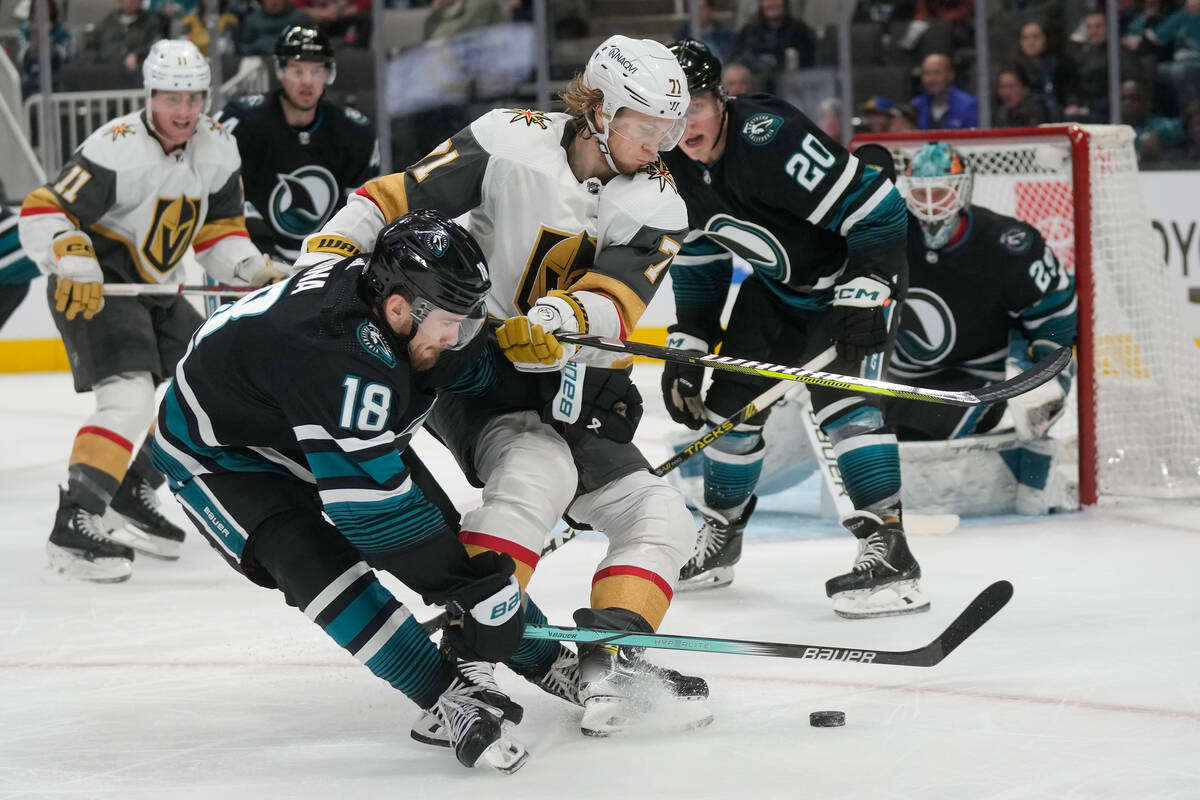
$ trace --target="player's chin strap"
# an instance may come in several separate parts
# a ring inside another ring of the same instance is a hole
[[[611,126],[606,126],[605,130],[602,134],[593,123],[591,113],[584,114],[585,123],[591,134],[595,137],[601,153],[610,169],[615,173],[620,174],[620,171],[612,158],[607,142]]]

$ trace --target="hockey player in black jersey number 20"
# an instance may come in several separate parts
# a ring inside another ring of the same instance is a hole
[[[511,558],[493,552],[469,558],[443,513],[420,488],[408,444],[444,388],[486,386],[498,356],[479,335],[485,318],[483,300],[490,284],[484,256],[468,232],[438,213],[422,209],[383,227],[370,253],[315,267],[221,307],[195,334],[160,405],[153,461],[168,477],[170,489],[205,539],[238,571],[260,586],[275,588],[366,667],[441,720],[459,762],[513,772],[523,764],[527,751],[502,730],[501,719],[520,720],[520,711],[473,662],[507,658],[520,639],[524,618]],[[445,605],[461,623],[449,630],[440,651],[410,612],[379,582],[372,568],[389,571],[428,601]]]
[[[677,315],[667,342],[674,347],[711,353],[719,340],[726,352],[784,363],[804,363],[835,343],[838,357],[824,369],[837,373],[881,379],[895,333],[897,309],[907,282],[905,204],[891,180],[878,169],[857,160],[795,108],[767,94],[727,98],[720,81],[721,63],[702,42],[686,39],[671,46],[687,76],[692,97],[681,145],[665,157],[687,206],[692,231],[671,268]],[[832,441],[844,484],[856,511],[842,522],[858,539],[859,554],[850,572],[830,579],[825,586],[838,615],[854,618],[921,612],[930,607],[919,586],[920,568],[909,550],[901,522],[899,451],[876,398],[812,386],[809,390],[817,420]],[[696,552],[681,573],[681,588],[727,585],[741,553],[742,535],[756,503],[754,492],[764,459],[762,429],[770,409],[765,409],[705,450],[703,511],[706,521]],[[674,420],[693,428],[717,424],[768,388],[770,381],[753,376],[717,371],[705,399],[701,398],[703,371],[697,366],[667,364],[663,376],[663,399]],[[719,319],[729,290],[734,253],[749,262],[754,272],[743,283],[725,330]]]

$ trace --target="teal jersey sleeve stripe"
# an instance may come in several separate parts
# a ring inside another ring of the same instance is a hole
[[[849,252],[853,254],[870,251],[881,247],[904,244],[907,236],[907,208],[898,190],[893,188],[866,217],[859,221],[848,231],[846,239]]]

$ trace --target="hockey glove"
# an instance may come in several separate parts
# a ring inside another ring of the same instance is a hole
[[[543,393],[549,397],[541,415],[543,421],[554,426],[568,443],[574,444],[589,434],[621,443],[628,443],[632,440],[643,412],[641,395],[627,371],[594,367],[589,369],[586,365],[571,361],[562,371],[558,381],[547,380]]]
[[[1018,438],[1022,441],[1030,441],[1043,437],[1051,426],[1063,414],[1070,377],[1061,375],[1023,394],[1008,400],[1007,404]],[[1014,377],[1029,367],[1030,363],[1019,358],[1009,357],[1006,362],[1006,378]]]
[[[833,306],[829,312],[831,336],[841,358],[853,362],[858,362],[883,348],[888,338],[886,309],[891,303],[891,287],[875,278],[860,276],[835,287]]]
[[[695,365],[668,362],[664,365],[661,383],[664,405],[674,421],[694,430],[700,429],[707,419],[701,394],[703,383],[703,368]],[[676,331],[668,333],[667,346],[673,348],[701,354],[709,353],[708,343],[690,334]]]
[[[510,656],[520,642],[525,625],[519,584],[513,574],[515,564],[508,554],[485,551],[468,560],[474,578],[443,591],[427,594],[424,601],[446,606],[448,623],[443,634],[443,643],[454,655],[465,660],[501,661]]]
[[[265,254],[244,258],[235,266],[234,276],[252,286],[258,287],[276,283],[289,277],[271,257]]]
[[[553,334],[558,331],[573,333],[587,333],[587,316],[581,305],[571,294],[555,290],[537,301],[527,315],[507,319],[497,331],[498,342],[505,355],[520,372],[548,372],[561,369],[574,355],[579,347],[572,345],[563,346]]]
[[[81,311],[85,320],[89,320],[102,309],[104,303],[103,294],[103,274],[91,243],[87,236],[79,231],[71,230],[54,237],[52,246],[56,259],[50,268],[56,276],[55,296],[55,309],[59,312],[65,312],[67,320],[73,320]]]

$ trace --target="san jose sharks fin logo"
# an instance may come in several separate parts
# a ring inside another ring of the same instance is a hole
[[[396,362],[394,354],[388,342],[381,331],[371,321],[363,321],[357,329],[357,337],[360,344],[366,352],[377,358],[390,368],[395,366]]]
[[[291,238],[302,238],[319,229],[331,216],[340,199],[339,186],[331,172],[322,166],[310,164],[298,167],[290,173],[279,173],[268,200],[268,212],[271,226],[277,231]]]

